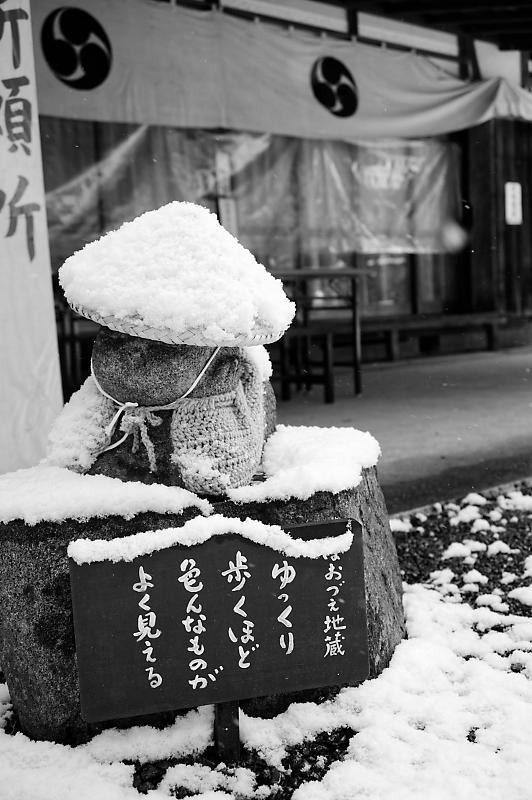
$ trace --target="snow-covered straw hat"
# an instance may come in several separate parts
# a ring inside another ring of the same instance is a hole
[[[295,306],[284,293],[281,281],[273,277],[218,221],[216,216],[203,207],[188,202],[173,202],[156,210],[147,212],[91,243],[68,258],[59,271],[59,278],[69,304],[80,314],[115,331],[172,344],[211,346],[244,346],[265,344],[278,340],[289,326],[294,316]]]

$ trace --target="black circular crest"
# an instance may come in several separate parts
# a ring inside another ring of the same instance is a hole
[[[350,72],[342,62],[329,56],[316,60],[311,71],[311,82],[312,90],[318,102],[334,115],[340,117],[350,117],[356,112],[358,105],[358,92],[356,83]]]
[[[105,81],[110,71],[112,62],[112,48],[108,37],[100,23],[86,11],[72,7],[60,7],[47,16],[43,24],[41,35],[41,43],[44,56],[55,76],[69,87],[80,90],[94,89]]]

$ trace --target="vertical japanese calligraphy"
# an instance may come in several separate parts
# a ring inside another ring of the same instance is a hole
[[[27,25],[29,20],[29,15],[24,9],[21,2],[15,3],[6,3],[6,0],[0,0],[0,15],[0,45],[7,36],[8,30],[10,34],[10,44],[12,64],[13,69],[19,69],[21,62],[21,37],[19,28],[19,24],[24,20]]]
[[[62,404],[62,399],[45,207],[30,10],[30,0],[0,0],[0,317],[2,321],[3,345],[0,355],[0,373],[3,379],[4,423],[0,432],[0,473],[36,464],[43,455],[49,428]]]
[[[7,138],[9,154],[20,153],[30,156],[32,141],[32,100],[29,91],[35,92],[27,73],[15,74],[20,69],[25,69],[21,58],[27,54],[21,50],[21,25],[29,26],[29,14],[21,7],[22,3],[13,3],[8,0],[0,0],[0,55],[4,55],[7,49],[11,48],[11,62],[13,73],[1,77],[0,100],[0,137]],[[7,216],[7,228],[4,224],[4,237],[9,238],[15,235],[25,236],[27,251],[30,261],[35,258],[34,215],[41,210],[41,204],[36,201],[27,173],[31,173],[31,163],[21,163],[14,171],[18,174],[4,176],[5,183],[0,183],[0,219]]]
[[[242,594],[233,607],[233,613],[242,619],[237,622],[241,627],[237,634],[232,627],[228,628],[227,634],[231,642],[238,645],[238,668],[247,670],[250,666],[249,658],[250,654],[259,648],[260,644],[255,642],[254,630],[255,624],[249,617],[245,609],[246,595]],[[234,561],[230,560],[227,569],[221,572],[229,584],[235,583],[230,590],[238,593],[245,585],[247,581],[251,576],[248,566],[247,558],[238,549]]]
[[[323,631],[325,635],[325,648],[324,657],[345,656],[344,644],[346,637],[345,632],[347,628],[344,617],[339,613],[344,605],[344,600],[341,595],[341,590],[345,583],[343,575],[343,566],[339,564],[340,556],[336,554],[329,557],[327,569],[325,575],[326,589],[328,596],[327,608],[329,613],[325,616]],[[351,531],[352,525],[349,519],[345,530]]]
[[[209,680],[215,682],[218,676],[223,670],[222,664],[208,672],[208,664],[204,656],[205,648],[201,641],[201,635],[207,630],[205,625],[206,616],[203,612],[203,606],[199,600],[204,584],[198,580],[202,571],[198,568],[194,559],[184,559],[180,565],[181,576],[177,579],[190,595],[186,608],[186,617],[180,621],[186,631],[190,636],[187,651],[196,657],[189,659],[188,668],[195,676],[187,681],[193,689],[206,689]]]
[[[147,591],[148,588],[153,588],[152,576],[146,572],[141,564],[138,573],[138,581],[132,587],[134,591],[143,595],[138,602],[138,606],[143,613],[139,614],[137,620],[137,630],[132,634],[138,643],[143,645],[142,652],[148,665],[145,669],[150,686],[154,689],[160,687],[163,681],[162,676],[155,672],[153,665],[157,660],[153,655],[154,649],[152,644],[152,640],[157,639],[161,636],[161,631],[155,628],[157,620],[155,612],[152,611],[150,605],[150,595]]]
[[[277,597],[285,606],[277,618],[277,622],[288,630],[281,633],[279,637],[279,641],[280,647],[284,650],[286,655],[290,655],[294,649],[294,635],[292,630],[290,630],[293,626],[290,617],[292,610],[292,605],[289,604],[289,597],[288,593],[281,591],[289,584],[293,581],[296,575],[296,571],[294,567],[288,564],[286,560],[283,560],[282,565],[276,562],[271,573],[273,579],[278,579],[280,583],[279,588],[281,592]]]
[[[319,535],[331,541],[352,529],[352,543],[344,553],[312,557],[292,556],[231,533],[193,546],[175,545],[128,562],[103,562],[71,566],[77,658],[83,713],[87,720],[94,721],[301,690],[356,682],[367,676],[368,668],[361,530],[358,523],[342,520],[292,529],[294,537]],[[134,617],[131,602],[133,593],[136,598]]]
[[[25,75],[2,80],[3,86],[10,92],[5,99],[0,95],[0,112],[4,103],[3,116],[5,124],[5,133],[10,143],[9,152],[14,152],[20,147],[25,154],[30,155],[30,150],[32,135],[32,107],[31,100],[23,96],[19,96],[21,92],[21,88],[29,85],[29,79]]]

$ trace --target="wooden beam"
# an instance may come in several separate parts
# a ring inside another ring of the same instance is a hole
[[[463,27],[469,25],[479,30],[490,29],[500,30],[506,27],[513,28],[519,28],[519,26],[528,24],[532,22],[532,7],[530,11],[527,15],[512,16],[511,14],[491,14],[489,18],[483,19],[472,13],[456,15],[440,14],[429,17],[432,25],[443,23],[451,24],[455,26]]]
[[[352,2],[348,2],[345,8],[347,22],[348,32],[351,37],[356,37],[358,34],[358,13],[356,7],[356,3]]]
[[[411,12],[415,12],[416,8],[418,13],[428,16],[441,13],[456,14],[468,14],[475,13],[484,16],[488,16],[495,12],[517,13],[529,10],[527,5],[508,4],[501,0],[495,0],[488,5],[482,0],[467,0],[467,2],[461,3],[457,0],[449,0],[449,3],[440,3],[428,6],[422,5],[408,4]],[[396,7],[399,11],[400,6]]]
[[[529,51],[521,51],[520,56],[521,84],[521,86],[527,90],[530,90],[532,87],[532,76],[530,70],[530,55],[531,55]]]
[[[457,14],[454,18],[458,21],[460,21],[464,18],[474,20],[475,25],[481,27],[490,26],[496,24],[518,24],[532,20],[532,5],[529,10],[520,12],[516,14],[501,12],[494,12],[489,14],[489,16],[483,17],[469,13],[462,17]]]
[[[530,7],[526,5],[508,4],[500,0],[490,3],[488,7],[483,0],[468,0],[462,3],[457,0],[449,0],[445,3],[439,2],[430,5],[418,2],[399,2],[395,3],[377,2],[369,2],[363,0],[354,3],[359,11],[363,11],[367,13],[384,14],[396,17],[400,16],[431,17],[435,15],[445,15],[448,19],[456,13],[480,13],[488,15],[495,11],[498,12],[517,13],[525,11]]]
[[[477,81],[482,79],[476,52],[475,44],[473,38],[461,34],[458,37],[460,72],[460,77],[466,80]]]
[[[475,25],[468,26],[469,32],[477,38],[481,39],[487,36],[494,38],[498,40],[505,37],[507,38],[522,37],[532,32],[532,20],[527,23],[522,23],[521,25],[505,26],[495,26],[479,28]]]
[[[365,12],[445,32],[454,35],[465,35],[492,43],[505,50],[516,50],[529,49],[532,45],[528,38],[532,33],[532,8],[529,2],[504,2],[504,0],[493,0],[489,4],[484,0],[430,0],[352,0],[341,2],[333,0],[324,0],[330,4],[341,5],[355,17],[357,12]]]
[[[497,36],[497,43],[500,50],[516,50],[521,51],[532,50],[532,32],[530,33],[520,34],[516,34],[505,36]]]

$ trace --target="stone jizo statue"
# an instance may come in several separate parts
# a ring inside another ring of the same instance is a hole
[[[280,284],[203,207],[177,202],[145,214],[90,244],[69,258],[60,270],[60,279],[68,300],[76,311],[102,325],[93,348],[90,378],[78,397],[74,397],[52,430],[50,460],[76,469],[131,480],[179,485],[198,493],[220,495],[230,488],[249,483],[259,466],[264,442],[275,427],[275,401],[269,381],[269,359],[262,345],[279,339],[295,313]],[[72,429],[73,405],[84,420],[83,459],[75,451],[76,434]],[[61,453],[69,434],[74,441],[70,449],[70,463],[61,462]],[[86,434],[87,417],[92,422],[91,437]]]

